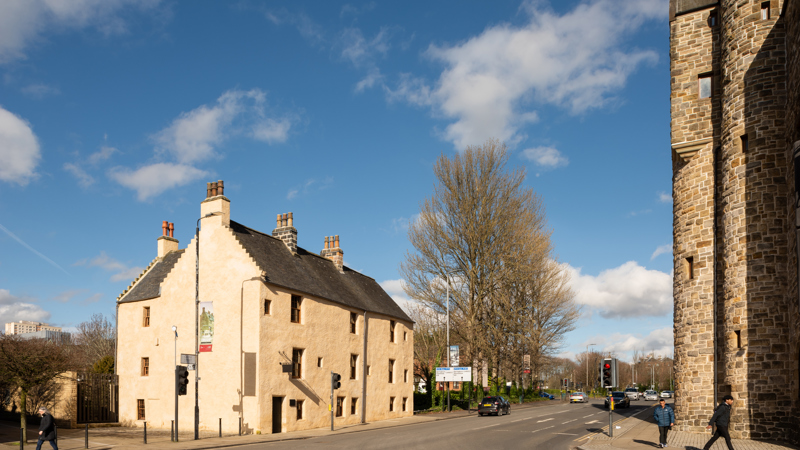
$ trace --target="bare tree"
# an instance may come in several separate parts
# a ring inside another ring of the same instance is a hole
[[[109,320],[102,314],[98,313],[93,315],[89,320],[79,324],[73,340],[79,363],[82,368],[89,369],[104,358],[113,360],[114,356],[114,349],[116,334],[113,317]]]
[[[521,372],[523,354],[530,354],[534,366],[560,346],[563,334],[571,330],[578,313],[568,286],[567,272],[555,261],[542,200],[525,184],[525,169],[508,169],[509,150],[504,145],[492,139],[480,147],[471,147],[451,158],[442,155],[434,167],[436,182],[433,195],[421,203],[419,220],[409,228],[409,239],[414,247],[414,253],[408,253],[400,269],[406,281],[405,293],[443,314],[446,308],[445,287],[450,286],[451,330],[466,346],[464,353],[474,360],[491,361],[498,379],[502,370]]]
[[[39,386],[44,386],[68,369],[69,357],[64,345],[42,339],[23,339],[16,335],[0,335],[0,379],[8,380],[14,386],[19,389],[20,405],[20,421],[24,436],[27,430],[26,417],[28,395],[35,390],[39,391],[44,390]]]
[[[415,323],[414,330],[414,365],[415,375],[426,382],[426,392],[429,397],[434,389],[433,382],[436,366],[446,355],[444,351],[446,344],[446,333],[444,320],[440,314],[423,304],[409,306],[409,315]]]

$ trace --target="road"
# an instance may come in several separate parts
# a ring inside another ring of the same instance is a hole
[[[299,448],[364,449],[429,449],[436,445],[452,448],[538,448],[550,450],[567,450],[581,444],[590,436],[599,432],[606,432],[603,428],[608,426],[608,412],[603,405],[603,400],[590,400],[588,404],[568,404],[557,402],[539,407],[511,409],[510,415],[477,417],[477,413],[467,417],[433,422],[313,438],[234,447],[238,449],[295,449]],[[630,408],[614,411],[613,415],[615,423],[636,413],[642,413],[655,402],[632,401]]]

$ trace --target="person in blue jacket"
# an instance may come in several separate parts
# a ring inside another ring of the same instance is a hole
[[[667,434],[668,432],[674,424],[675,418],[673,409],[667,405],[665,399],[661,398],[658,406],[655,407],[654,414],[654,418],[659,428],[659,438],[661,447],[663,448],[667,447]]]

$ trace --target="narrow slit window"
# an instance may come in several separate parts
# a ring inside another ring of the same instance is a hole
[[[143,399],[137,399],[137,420],[144,420],[146,419],[145,410],[145,400]]]
[[[708,21],[710,27],[714,27],[717,25],[718,21],[718,14],[716,10],[715,10],[710,13]]]
[[[143,327],[149,327],[150,325],[150,308],[149,306],[147,307],[143,307]]]
[[[745,134],[741,136],[741,148],[742,152],[746,153],[749,149],[749,143],[748,136],[749,135]]]
[[[394,371],[394,360],[390,359],[389,362],[389,373],[388,382],[390,383],[394,383],[393,373]]]
[[[694,266],[693,257],[687,257],[686,260],[686,265],[685,263],[686,269],[687,279],[691,280],[694,279]]]
[[[390,321],[390,342],[395,342],[395,332],[396,322],[394,321]]]
[[[741,331],[739,330],[735,330],[736,340],[736,348],[742,348],[741,333]]]
[[[710,98],[712,95],[712,81],[713,79],[711,74],[703,74],[698,76],[698,97],[702,99],[703,98]]]
[[[149,376],[149,357],[142,357],[141,360],[141,376]]]
[[[291,295],[291,323],[301,323],[301,308],[302,298],[297,295]]]
[[[404,371],[404,383],[408,383],[408,371],[406,368]]]
[[[402,402],[402,410],[404,413],[407,409],[407,397],[403,397]]]
[[[318,357],[318,367],[323,367],[323,359],[322,357]]]
[[[394,411],[394,407],[395,397],[390,397],[389,407],[389,411],[392,412]]]
[[[297,400],[296,405],[296,420],[302,420],[303,418],[303,408],[304,400]]]
[[[336,417],[343,417],[344,405],[345,397],[337,397],[336,408]]]
[[[356,334],[357,328],[356,329],[357,321],[357,313],[351,312],[350,315],[350,333],[352,334]]]
[[[350,363],[350,378],[351,380],[355,380],[357,376],[357,367],[358,355],[354,354],[351,354]]]
[[[767,1],[761,3],[761,19],[764,20],[769,20],[770,18],[770,3],[771,2]]]
[[[265,299],[264,302],[264,315],[270,315],[271,313],[271,300],[267,299]]]
[[[356,415],[357,411],[357,404],[358,398],[351,398],[351,415]]]
[[[303,349],[293,349],[292,356],[292,379],[298,379],[302,378],[302,365]]]

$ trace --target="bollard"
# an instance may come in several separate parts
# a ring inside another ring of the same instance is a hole
[[[238,433],[240,437],[242,434],[242,417],[238,418]]]
[[[89,447],[89,436],[88,438],[89,427],[88,423],[86,424],[85,425],[85,449],[88,449]]]
[[[144,424],[144,439],[143,443],[146,444],[147,444],[147,426],[145,421]]]
[[[173,442],[175,441],[174,436],[174,420],[172,420],[171,423],[171,435],[170,433],[171,441]]]
[[[219,418],[219,437],[222,437],[222,418]]]

